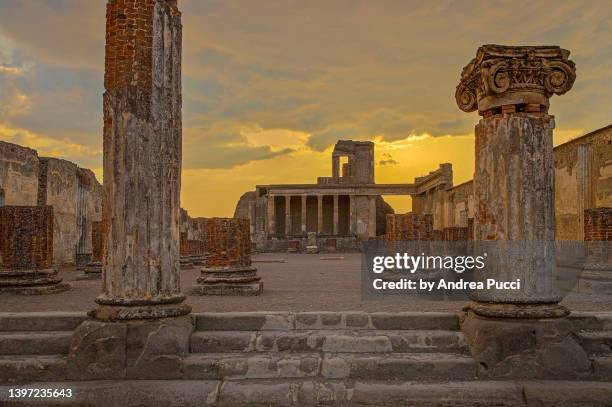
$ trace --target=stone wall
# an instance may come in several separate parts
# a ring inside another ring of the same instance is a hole
[[[585,227],[584,211],[589,208],[612,207],[612,125],[610,125],[558,146],[553,149],[555,165],[555,219],[557,240],[583,240]],[[473,219],[476,208],[474,198],[474,182],[470,180],[452,188],[452,182],[445,184],[436,184],[413,196],[413,213],[433,214],[433,228],[439,236],[444,236],[444,229],[451,227],[469,227],[469,220]]]
[[[554,149],[555,165],[555,196],[556,238],[560,240],[583,240],[583,232],[585,228],[584,211],[591,208],[612,207],[612,125],[611,125],[564,144],[558,146]]]
[[[52,267],[53,261],[53,208],[49,206],[1,206],[0,211],[0,268],[9,269],[44,269]]]
[[[75,164],[65,160],[55,158],[39,157],[35,150],[5,142],[0,142],[0,189],[4,195],[4,205],[34,206],[32,205],[52,205],[54,214],[54,237],[53,241],[54,261],[56,265],[76,264],[78,259],[88,262],[92,253],[92,222],[101,220],[101,200],[102,188],[92,171],[80,168]]]
[[[0,141],[0,187],[4,196],[3,201],[5,205],[37,205],[39,169],[39,157],[35,150],[10,143]]]

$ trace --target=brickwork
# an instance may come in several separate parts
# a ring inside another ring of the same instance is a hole
[[[208,241],[207,249],[209,254],[207,266],[210,268],[236,267],[251,266],[251,246],[249,224],[248,219],[223,218],[211,218],[206,221]]]
[[[468,240],[468,227],[449,227],[443,229],[443,241],[464,241]]]
[[[428,215],[410,213],[406,214],[390,214],[386,215],[386,219],[387,225],[386,230],[387,232],[386,239],[392,241],[403,241],[426,240],[430,240],[432,235],[433,221],[432,215]]]
[[[41,158],[39,161],[38,189],[37,196],[37,205],[42,206],[47,204],[47,186],[48,164],[48,159]]]
[[[612,241],[612,208],[594,208],[585,210],[585,228],[584,232],[587,249],[586,268],[591,268],[612,270],[612,249],[611,251]]]
[[[0,268],[9,269],[39,269],[52,267],[53,259],[53,208],[49,206],[2,206],[0,210]]]
[[[612,241],[612,208],[596,208],[585,210],[585,241]]]

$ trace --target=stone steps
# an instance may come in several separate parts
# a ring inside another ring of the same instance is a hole
[[[11,331],[72,331],[82,322],[86,319],[86,313],[64,312],[29,312],[27,313],[0,313],[0,332]]]
[[[578,333],[581,345],[582,345],[587,353],[593,355],[597,355],[612,354],[612,330],[608,330],[606,331],[585,331]]]
[[[65,380],[67,372],[67,357],[63,355],[2,355],[0,358],[0,383],[10,383],[14,382],[21,383],[32,381],[50,381]]]
[[[351,330],[341,329],[339,330],[246,331],[197,331],[192,334],[190,348],[192,353],[259,352],[279,351],[308,352],[316,351],[321,352],[371,353],[406,352],[416,353],[427,352],[445,352],[468,353],[468,348],[462,332],[443,330]]]
[[[197,331],[210,331],[219,330],[223,331],[320,330],[339,329],[356,330],[361,329],[370,330],[374,329],[383,330],[459,330],[459,319],[457,313],[443,312],[376,312],[370,313],[354,311],[347,312],[300,312],[296,313],[284,312],[231,312],[194,314]]]
[[[463,355],[438,353],[434,354],[409,354],[325,353],[269,352],[270,353],[216,354],[191,354],[183,362],[184,379],[230,380],[251,379],[283,379],[306,378],[381,380],[395,381],[400,380],[430,381],[435,380],[473,380],[477,378],[478,370],[477,364],[471,357]]]
[[[67,354],[69,349],[70,340],[72,333],[71,331],[31,331],[29,332],[0,332],[0,355],[44,355]]]

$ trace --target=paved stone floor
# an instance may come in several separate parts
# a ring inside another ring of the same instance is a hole
[[[362,301],[360,270],[361,256],[356,253],[346,253],[330,255],[324,254],[309,255],[309,254],[267,253],[253,256],[253,260],[284,259],[285,263],[254,263],[264,283],[263,295],[256,297],[212,297],[189,296],[187,301],[195,312],[249,311],[401,311],[458,311],[465,305],[466,301],[430,301],[418,300],[414,297],[396,296],[379,300]],[[78,273],[74,268],[60,269],[60,276],[72,285],[72,289],[66,292],[43,296],[30,296],[0,295],[0,311],[6,312],[57,311],[86,311],[94,307],[94,299],[100,291],[100,280],[75,280]],[[584,296],[563,302],[573,310],[592,311],[612,311],[612,295],[607,297]],[[182,280],[183,292],[187,292],[188,288],[194,285],[199,274],[199,269],[182,270]],[[322,260],[321,257],[343,257],[343,260]]]

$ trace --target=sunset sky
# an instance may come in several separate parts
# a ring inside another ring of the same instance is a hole
[[[612,123],[612,9],[610,1],[402,1],[178,0],[183,14],[183,153],[182,206],[193,216],[232,216],[239,195],[261,183],[309,183],[331,172],[330,149],[338,138],[376,141],[376,181],[380,183],[406,182],[437,168],[440,162],[452,162],[456,185],[473,177],[473,127],[479,118],[476,113],[467,114],[456,108],[454,93],[461,71],[482,44],[531,45],[559,45],[570,50],[577,67],[577,81],[569,94],[551,99],[551,113],[556,116],[555,144]],[[102,110],[105,0],[0,0],[0,139],[37,149],[40,155],[62,157],[94,170],[102,178]],[[410,198],[390,199],[396,211],[409,210]]]

